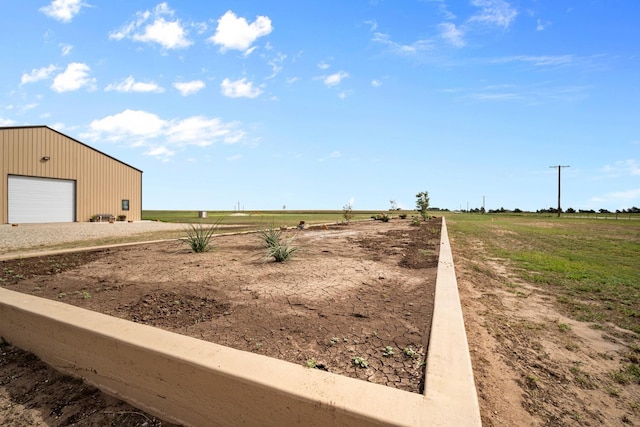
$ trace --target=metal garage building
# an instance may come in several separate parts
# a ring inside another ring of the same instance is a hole
[[[46,126],[26,126],[22,127],[0,127],[0,223],[33,223],[89,221],[92,216],[102,214],[125,215],[127,220],[140,220],[142,209],[142,171],[126,164]]]

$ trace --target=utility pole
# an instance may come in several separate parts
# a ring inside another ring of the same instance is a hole
[[[557,168],[558,170],[558,207],[557,216],[560,217],[561,211],[561,169],[571,167],[567,165],[558,165],[556,166],[550,166],[550,168]]]

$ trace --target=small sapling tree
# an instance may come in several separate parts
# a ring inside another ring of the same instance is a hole
[[[428,191],[417,193],[416,198],[416,208],[419,212],[423,220],[427,220],[428,216],[429,200],[429,195]]]
[[[354,216],[351,201],[343,206],[343,217],[348,224],[353,217]]]

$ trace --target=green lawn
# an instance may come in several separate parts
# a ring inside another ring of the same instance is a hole
[[[302,221],[308,224],[335,223],[344,221],[343,211],[339,210],[313,211],[244,211],[240,212],[228,211],[207,211],[207,218],[200,219],[197,211],[143,210],[142,215],[142,220],[157,220],[167,222],[190,223],[201,221],[206,224],[214,224],[222,217],[221,228],[225,225],[245,225],[249,228],[263,228],[271,226],[296,226]],[[380,211],[354,211],[352,220],[368,219],[380,213]],[[418,214],[414,211],[394,211],[386,213],[396,217],[400,214],[405,213],[410,217]]]
[[[624,219],[585,219],[531,215],[516,215],[496,214],[492,215],[454,214],[447,216],[448,229],[453,240],[459,245],[475,245],[479,248],[477,256],[479,262],[487,257],[504,259],[517,273],[521,278],[556,296],[558,302],[568,314],[578,320],[596,323],[611,322],[620,327],[640,333],[640,221]]]

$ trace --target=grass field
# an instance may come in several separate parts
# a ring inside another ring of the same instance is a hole
[[[520,278],[555,296],[567,315],[581,321],[592,322],[595,328],[608,322],[640,334],[640,221],[632,220],[560,218],[536,215],[505,215],[454,214],[446,216],[450,234],[457,244],[478,246],[477,259],[479,263],[489,258],[497,258],[503,260],[515,270]]]
[[[227,225],[245,225],[249,229],[265,228],[271,226],[297,226],[302,220],[307,224],[336,223],[344,221],[343,211],[339,210],[311,211],[294,211],[290,210],[276,211],[244,211],[240,212],[226,211],[207,211],[207,218],[199,218],[199,211],[193,211],[143,210],[142,215],[142,220],[157,220],[166,222],[189,223],[201,222],[205,224],[216,224],[221,218],[220,229]],[[382,212],[378,211],[359,211],[353,210],[353,220],[369,219]],[[418,214],[414,211],[395,211],[386,213],[395,216],[405,213],[410,217]]]

